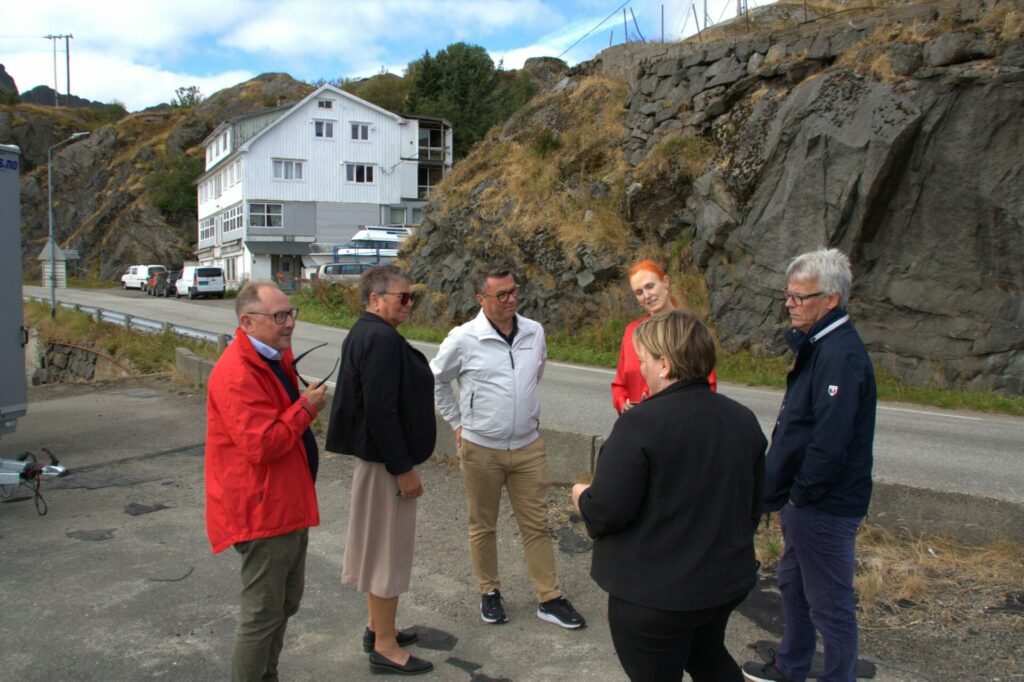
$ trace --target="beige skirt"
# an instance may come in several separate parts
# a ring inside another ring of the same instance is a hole
[[[384,598],[394,597],[409,589],[414,545],[417,499],[395,498],[399,488],[395,477],[389,473],[383,463],[369,462],[356,458],[352,482],[350,515],[341,575],[342,583],[354,586],[360,592]]]

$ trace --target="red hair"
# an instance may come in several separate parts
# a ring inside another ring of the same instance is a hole
[[[631,281],[634,276],[643,271],[650,272],[658,278],[663,281],[667,279],[667,275],[663,269],[655,262],[649,259],[644,259],[631,266],[627,272],[627,285]],[[669,297],[673,307],[678,307],[679,304],[674,294],[670,290]]]
[[[634,264],[627,272],[627,282],[640,272],[645,270],[650,272],[663,281],[667,276],[663,269],[656,263],[653,260],[645,259]]]

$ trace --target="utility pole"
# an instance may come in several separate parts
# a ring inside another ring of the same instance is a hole
[[[43,37],[52,41],[53,47],[54,92],[54,107],[59,106],[58,95],[59,97],[59,88],[57,80],[57,40],[64,39],[67,58],[67,82],[68,104],[70,107],[70,83],[69,79],[70,61],[69,54],[68,39],[74,36],[70,34],[50,34]]]
[[[66,62],[66,104],[70,109],[71,105],[70,72],[70,53],[69,40],[73,38],[73,34],[66,34],[64,37],[65,42]]]

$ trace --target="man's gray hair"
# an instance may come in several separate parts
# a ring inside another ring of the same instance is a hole
[[[518,284],[518,274],[509,262],[502,261],[494,261],[488,263],[477,265],[472,272],[472,283],[474,287],[474,292],[481,295],[486,294],[486,283],[489,278],[503,278],[511,275]]]
[[[255,279],[247,282],[239,291],[236,297],[235,304],[236,317],[240,319],[241,314],[250,310],[254,305],[258,305],[262,302],[260,291],[265,288],[279,288],[277,284],[269,280],[259,279]]]
[[[375,266],[367,270],[361,275],[359,284],[361,304],[364,308],[369,305],[371,293],[381,294],[389,290],[392,281],[399,280],[411,284],[411,278],[406,272],[396,265],[388,263]]]
[[[847,255],[835,248],[829,249],[822,249],[802,254],[793,259],[786,271],[787,280],[795,280],[799,281],[811,279],[816,280],[820,289],[826,296],[836,293],[840,296],[839,307],[846,308],[852,285],[852,275],[850,261]]]

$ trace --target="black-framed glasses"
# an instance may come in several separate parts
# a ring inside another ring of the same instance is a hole
[[[820,291],[808,294],[800,294],[784,289],[781,292],[785,300],[793,299],[797,306],[802,306],[806,300],[812,298],[824,295],[824,291]]]
[[[399,301],[401,305],[409,305],[415,301],[415,295],[411,292],[390,292],[387,291],[383,292],[378,292],[378,295],[394,295],[399,297]]]
[[[292,362],[292,366],[295,371],[298,378],[305,387],[309,387],[310,383],[298,372],[298,362],[311,352],[329,344],[321,343],[295,357]],[[340,363],[340,356],[338,356],[330,372],[323,379],[316,383],[315,388],[318,388],[331,378]]]
[[[267,317],[271,317],[276,324],[280,325],[284,324],[289,317],[293,320],[296,320],[299,314],[299,308],[293,308],[288,311],[280,311],[272,313],[266,313],[255,311],[248,311],[243,314],[267,316]]]
[[[507,303],[510,297],[515,297],[518,301],[521,291],[521,287],[517,285],[510,289],[498,292],[494,294],[482,294],[486,297],[488,296],[496,298],[501,304]]]

